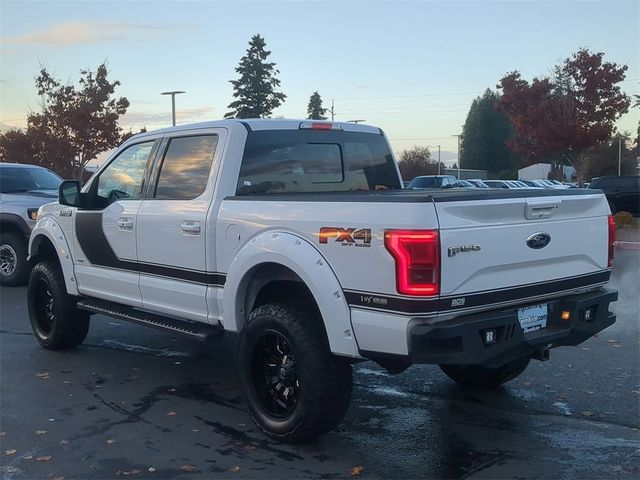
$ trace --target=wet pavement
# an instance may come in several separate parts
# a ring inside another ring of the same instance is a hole
[[[613,305],[619,322],[582,345],[552,350],[550,362],[533,362],[523,375],[496,392],[460,389],[434,366],[415,366],[400,375],[391,376],[371,362],[356,365],[353,403],[340,429],[304,446],[279,445],[256,430],[242,404],[235,374],[235,338],[231,336],[208,346],[104,317],[95,317],[85,345],[67,353],[40,350],[28,326],[24,288],[0,290],[0,449],[0,475],[5,479],[40,478],[58,479],[159,478],[353,478],[352,469],[362,478],[635,478],[640,477],[640,254],[630,251],[618,251],[612,284],[620,289],[620,301]]]

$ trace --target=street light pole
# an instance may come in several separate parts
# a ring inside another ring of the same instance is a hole
[[[438,149],[438,163],[437,174],[440,175],[441,173],[441,152],[441,145],[437,145]]]
[[[175,103],[175,95],[179,94],[186,93],[185,91],[168,91],[166,92],[162,92],[161,95],[171,95],[172,105],[172,125],[175,126],[176,124]]]
[[[621,174],[621,150],[622,146],[621,145],[621,141],[622,137],[620,135],[618,138],[619,142],[618,149],[618,176],[622,175]]]

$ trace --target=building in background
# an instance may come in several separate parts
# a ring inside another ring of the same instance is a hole
[[[551,164],[537,163],[518,170],[518,179],[530,180],[539,179],[547,179],[551,169]],[[574,181],[576,176],[575,167],[563,165],[562,167],[563,171],[564,181]]]

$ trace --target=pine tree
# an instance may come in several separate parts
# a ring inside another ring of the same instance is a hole
[[[279,72],[275,67],[275,63],[265,61],[271,52],[265,49],[266,43],[263,37],[256,33],[251,39],[246,54],[240,61],[239,65],[235,70],[241,77],[237,80],[231,80],[234,90],[233,96],[237,99],[227,106],[232,110],[225,114],[224,118],[258,118],[271,116],[272,111],[283,103],[286,97],[284,93],[276,91],[281,82],[275,77]]]
[[[315,120],[325,120],[328,118],[324,115],[328,109],[322,107],[322,99],[317,90],[311,96],[309,101],[308,108],[308,118]]]
[[[500,96],[488,88],[482,96],[475,99],[472,104],[464,126],[461,147],[461,164],[468,169],[482,169],[494,173],[517,168],[517,160],[506,144],[511,135],[512,127],[506,114],[496,109]]]

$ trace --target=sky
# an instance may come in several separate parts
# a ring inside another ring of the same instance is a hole
[[[163,128],[171,124],[171,98],[159,94],[170,89],[187,91],[176,97],[177,123],[189,123],[222,118],[233,98],[230,80],[238,78],[234,69],[246,51],[251,36],[258,33],[265,37],[271,60],[276,63],[286,100],[272,115],[304,119],[309,96],[317,90],[328,108],[334,100],[336,121],[363,120],[384,129],[396,153],[413,145],[428,146],[437,158],[438,144],[447,163],[454,163],[457,141],[472,101],[487,88],[494,88],[504,74],[518,69],[526,80],[549,75],[553,67],[581,47],[604,52],[606,60],[629,66],[623,90],[629,94],[640,94],[640,1],[427,1],[188,1],[58,1],[0,0],[0,131],[25,126],[28,112],[40,109],[33,79],[42,65],[65,82],[76,83],[81,69],[93,69],[106,60],[112,78],[122,82],[115,94],[127,97],[131,104],[120,125],[127,130]],[[619,130],[635,132],[640,118],[640,109],[636,107],[618,121]]]

